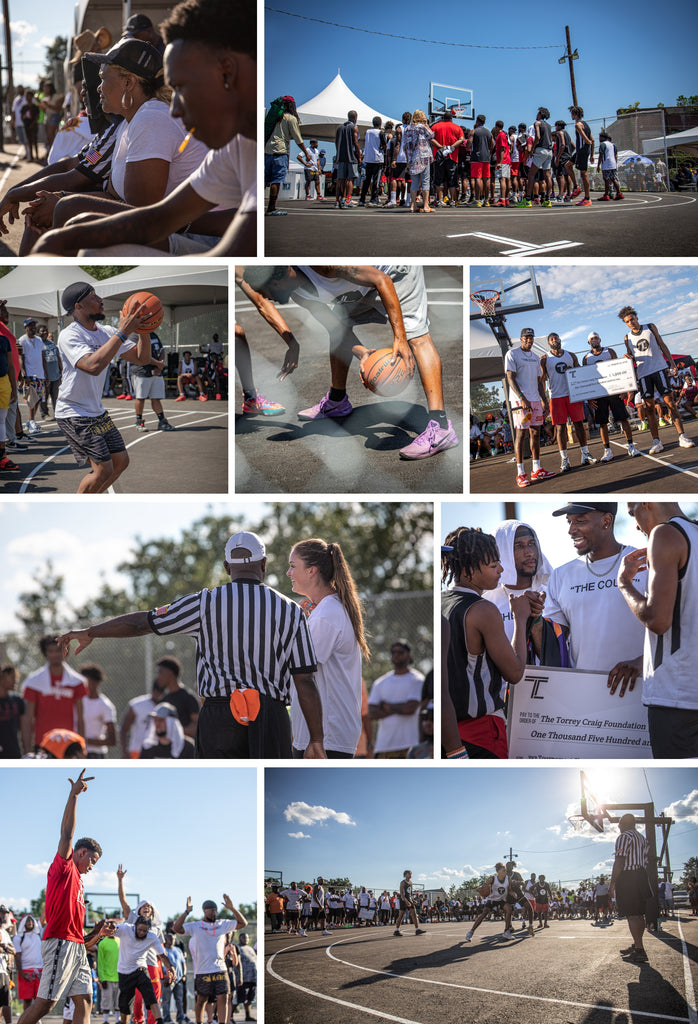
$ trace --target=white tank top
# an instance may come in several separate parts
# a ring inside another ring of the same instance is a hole
[[[642,698],[645,705],[659,706],[698,710],[698,683],[696,675],[695,630],[698,619],[698,523],[679,517],[670,519],[671,527],[679,530],[687,540],[689,550],[687,562],[679,576],[671,626],[661,637],[646,629],[643,665],[643,683]]]
[[[546,362],[548,378],[548,382],[551,398],[569,397],[569,387],[566,378],[567,370],[573,367],[573,359],[570,353],[564,351],[558,356],[553,355],[552,352],[548,352]]]
[[[182,374],[190,374],[194,375],[196,372],[193,358],[190,362],[186,362],[182,358]]]
[[[629,343],[637,365],[638,378],[663,370],[667,367],[667,363],[654,334],[649,325],[642,325],[640,331],[636,333],[629,331],[625,338]]]
[[[505,899],[508,893],[510,880],[508,875],[501,881],[496,874],[495,874],[490,895],[485,899],[489,902],[501,901]]]
[[[308,288],[303,282],[295,290],[296,294],[313,301],[318,301],[324,304],[355,302],[374,289],[373,285],[363,285],[351,282],[343,278],[327,278],[317,273],[313,267],[305,266],[297,267],[309,280],[315,289]],[[392,265],[373,265],[387,274],[392,269]]]

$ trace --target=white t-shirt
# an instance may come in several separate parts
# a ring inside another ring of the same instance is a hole
[[[86,355],[92,354],[108,342],[115,330],[112,326],[98,325],[95,331],[90,331],[75,321],[59,333],[58,346],[63,362],[63,374],[56,406],[56,419],[81,416],[90,417],[99,417],[104,411],[101,399],[104,381],[108,366],[99,374],[95,376],[77,368],[77,363]],[[135,347],[134,343],[128,340],[119,347],[117,357]]]
[[[134,720],[130,730],[128,746],[131,753],[140,753],[150,723],[149,714],[156,706],[150,695],[144,695],[130,700],[128,706],[134,715]]]
[[[644,642],[644,627],[631,611],[617,585],[616,577],[623,557],[635,549],[626,545],[620,554],[592,562],[594,573],[589,571],[584,557],[577,558],[553,570],[549,581],[545,606],[545,616],[569,628],[570,633],[568,642],[571,667],[585,670],[608,671],[619,662],[636,658],[642,653]],[[646,592],[647,571],[635,576],[634,585],[642,593]]]
[[[191,174],[188,183],[198,195],[207,201],[224,209],[240,209],[243,197],[253,187],[256,200],[256,142],[238,134],[220,149],[210,150],[198,169]]]
[[[12,110],[14,114],[14,122],[16,127],[23,127],[23,123],[21,115],[21,110],[25,103],[25,98],[24,94],[20,95],[19,94],[15,96],[12,105]]]
[[[287,909],[292,911],[298,909],[301,898],[303,894],[301,890],[289,888],[281,892],[280,895],[287,900]]]
[[[16,934],[12,939],[12,943],[17,953],[21,954],[21,965],[23,971],[36,970],[40,970],[43,965],[41,950],[41,929],[35,924],[34,930],[26,931],[22,935]]]
[[[149,99],[139,108],[131,121],[123,120],[117,130],[111,166],[111,186],[115,193],[123,199],[126,164],[152,159],[166,160],[169,164],[169,173],[165,194],[169,194],[198,168],[210,150],[199,140],[191,138],[181,153],[180,147],[186,135],[186,130],[181,121],[170,116],[168,104],[156,99]]]
[[[193,937],[189,947],[192,957],[195,975],[200,974],[218,973],[226,970],[223,954],[226,933],[233,932],[239,927],[235,919],[218,919],[212,923],[204,920],[188,922],[183,925],[185,933]]]
[[[83,716],[85,735],[101,742],[86,743],[88,753],[96,753],[102,756],[107,756],[108,748],[104,743],[107,731],[106,727],[108,723],[116,723],[117,715],[116,708],[113,702],[101,693],[97,698],[83,697]]]
[[[44,371],[42,355],[43,353],[43,343],[38,334],[31,338],[25,334],[18,339],[18,343],[21,347],[24,358],[24,365],[28,376],[38,377],[44,380]]]
[[[505,357],[505,372],[512,371],[516,376],[517,391],[530,401],[540,401],[540,395],[538,387],[538,381],[542,374],[539,357],[533,350],[525,351],[520,347],[510,348]],[[521,404],[517,394],[510,387],[509,392],[509,398],[512,408],[519,408]]]
[[[164,954],[165,950],[158,936],[154,930],[150,929],[144,939],[137,938],[135,932],[135,925],[123,923],[117,925],[115,934],[119,939],[119,952],[117,969],[119,973],[128,974],[138,969],[147,967],[147,952],[151,949],[157,954]]]
[[[315,674],[316,685],[321,698],[325,749],[354,755],[361,732],[361,653],[348,615],[337,595],[329,595],[321,600],[308,617],[308,626],[315,651],[318,668]],[[291,724],[294,748],[304,751],[310,741],[309,731],[294,687],[291,702]]]
[[[397,674],[392,671],[378,678],[374,683],[369,696],[369,706],[379,704],[384,701],[391,704],[415,700],[421,700],[424,677],[420,672],[410,669],[405,673]],[[375,753],[401,750],[416,745],[419,741],[419,708],[412,715],[393,714],[379,720],[375,745]]]

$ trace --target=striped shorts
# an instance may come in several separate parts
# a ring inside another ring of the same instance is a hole
[[[43,962],[43,969],[37,997],[55,1002],[67,995],[73,996],[92,995],[92,979],[84,944],[70,940],[57,938],[50,938],[42,941],[41,949]]]

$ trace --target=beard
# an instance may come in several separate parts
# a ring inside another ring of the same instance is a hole
[[[94,314],[91,318],[94,322],[101,321],[105,319],[106,319],[106,314],[103,312],[99,312],[101,313]]]

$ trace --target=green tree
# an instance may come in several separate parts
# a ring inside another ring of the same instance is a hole
[[[500,408],[502,400],[502,391],[499,385],[475,384],[470,387],[470,402],[472,410],[479,416],[483,416],[485,412]]]
[[[134,264],[131,266],[81,266],[81,269],[88,273],[96,279],[101,281],[137,268]]]
[[[44,906],[46,897],[46,889],[44,887],[38,896],[30,901],[30,908],[29,912],[35,917],[40,918],[42,910]]]
[[[694,856],[689,858],[684,864],[682,878],[684,885],[692,877],[698,878],[698,857]]]
[[[64,77],[63,68],[67,53],[68,40],[67,37],[57,36],[51,44],[46,47],[44,72],[46,77],[52,81],[58,93],[64,91]]]
[[[8,650],[14,663],[22,666],[23,675],[39,667],[44,660],[37,647],[40,636],[59,633],[70,626],[72,613],[64,595],[64,577],[55,572],[52,561],[48,560],[43,570],[34,574],[32,578],[36,588],[19,593],[18,606],[14,616],[21,622],[23,628],[21,632],[8,639]]]

